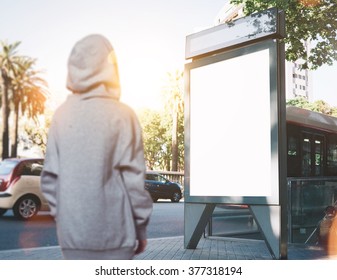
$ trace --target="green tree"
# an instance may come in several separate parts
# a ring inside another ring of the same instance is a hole
[[[295,61],[299,59],[304,59],[303,69],[316,69],[324,64],[332,65],[337,58],[337,4],[336,0],[273,0],[269,1],[261,0],[231,0],[231,4],[244,4],[244,11],[246,15],[265,10],[272,7],[276,7],[283,10],[286,16],[286,37],[284,41],[286,44],[286,59],[290,61]],[[306,45],[309,40],[313,46],[308,53]]]
[[[138,113],[139,118],[143,131],[144,151],[147,168],[151,170],[160,169],[166,169],[166,155],[167,149],[166,128],[162,124],[162,115],[158,111],[149,109],[145,109]]]
[[[172,152],[172,148],[172,116],[166,111],[161,111],[146,109],[137,113],[143,130],[144,151],[147,168],[151,170],[164,170],[171,171]],[[184,166],[184,118],[183,114],[180,114],[178,120],[178,148],[179,152],[178,159],[178,171],[183,170]]]
[[[44,117],[42,122],[39,121],[39,125],[36,125],[36,121],[31,119],[25,122],[24,127],[24,132],[23,134],[27,142],[31,143],[35,146],[38,146],[42,153],[44,155],[46,151],[48,132],[51,124],[53,113],[54,112],[46,110],[48,111],[43,114]]]
[[[2,96],[1,100],[2,112],[2,130],[3,128],[2,137],[2,158],[9,158],[9,115],[10,111],[9,104],[9,94],[11,87],[12,80],[15,75],[18,64],[17,48],[21,42],[16,42],[13,44],[8,44],[1,41],[0,60],[1,76],[3,85]]]
[[[172,130],[173,123],[172,119],[173,119],[171,112],[168,110],[164,110],[161,115],[162,119],[161,122],[166,131],[165,140],[166,138],[166,146],[165,153],[162,154],[165,159],[165,170],[172,171]],[[176,171],[184,171],[184,115],[182,111],[178,115],[177,135],[178,157],[178,167]]]
[[[293,106],[305,109],[309,109],[310,104],[308,100],[305,98],[301,97],[297,97],[297,98],[287,100],[286,105],[289,106]]]
[[[31,58],[17,54],[17,48],[20,44],[20,42],[16,42],[12,44],[1,42],[2,49],[0,51],[0,61],[2,84],[3,85],[1,102],[2,110],[2,127],[3,131],[2,136],[2,158],[6,158],[9,157],[9,122],[10,112],[13,111],[14,115],[14,133],[11,157],[17,157],[18,133],[18,127],[20,114],[37,121],[37,116],[44,112],[44,105],[48,92],[46,82],[38,76],[39,72],[34,70],[35,60]]]
[[[34,70],[33,67],[36,61],[34,59],[27,57],[19,57],[19,68],[15,77],[12,82],[13,91],[13,95],[11,100],[13,105],[14,119],[14,134],[12,147],[11,152],[11,157],[17,157],[18,137],[18,132],[20,113],[23,115],[27,115],[28,118],[34,120],[35,124],[38,124],[38,116],[44,113],[45,104],[46,98],[48,94],[47,83],[42,78],[38,76],[39,72]]]
[[[300,97],[299,98],[291,99],[286,102],[287,106],[293,106],[313,111],[337,117],[337,108],[331,106],[326,102],[322,100],[318,100],[313,102],[310,102],[304,98]]]
[[[164,101],[166,111],[172,116],[172,127],[171,131],[172,151],[172,160],[171,171],[178,171],[179,167],[179,144],[178,140],[179,132],[179,117],[183,115],[184,109],[183,92],[184,94],[183,87],[183,72],[178,70],[173,73],[168,73],[168,82],[164,90]]]
[[[183,72],[179,71],[172,73],[168,73],[167,79],[168,78],[162,93],[164,104],[164,110],[159,112],[155,110],[147,109],[137,113],[143,130],[144,150],[148,169],[174,171],[181,171],[184,167],[184,114],[183,91]]]

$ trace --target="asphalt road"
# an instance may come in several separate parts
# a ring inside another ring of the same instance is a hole
[[[176,203],[172,203],[167,200],[160,200],[153,204],[153,211],[148,228],[148,238],[170,237],[177,236],[182,236],[184,233],[184,203],[182,202]]]
[[[0,250],[6,250],[24,248],[52,246],[58,245],[56,234],[55,222],[48,214],[48,212],[41,212],[35,217],[28,221],[21,221],[16,219],[13,215],[12,211],[8,211],[3,217],[0,217]],[[160,200],[153,204],[153,211],[150,222],[148,226],[148,238],[155,238],[183,236],[184,232],[184,202],[173,203],[168,200]],[[234,237],[251,238],[255,239],[256,235],[248,234],[238,235],[237,232],[247,231],[251,231],[255,229],[257,225],[252,225],[248,216],[240,212],[233,219],[232,215],[226,218],[217,216],[213,217],[213,235],[228,236],[228,233],[234,233]],[[233,211],[229,209],[225,209],[229,214]],[[256,239],[260,239],[258,235]]]
[[[47,213],[40,213],[35,217],[28,221],[21,221],[16,219],[13,215],[12,211],[7,211],[5,215],[0,218],[0,250],[5,250],[23,248],[27,248],[49,246],[53,246],[58,245],[56,238],[55,222],[53,220]]]
[[[48,212],[41,212],[34,218],[28,221],[21,221],[16,219],[13,215],[12,211],[8,211],[3,217],[0,217],[0,250],[6,250],[22,248],[26,248],[50,246],[54,246],[58,245],[56,234],[55,222],[48,214]],[[172,203],[168,200],[161,200],[153,204],[153,211],[148,229],[148,238],[154,238],[175,236],[179,236],[183,235],[183,202],[177,203]]]

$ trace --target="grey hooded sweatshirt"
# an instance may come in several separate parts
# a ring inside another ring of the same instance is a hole
[[[137,240],[146,240],[146,229],[152,210],[152,201],[148,193],[144,188],[145,167],[141,129],[136,116],[130,108],[119,101],[120,91],[118,71],[115,54],[112,47],[106,38],[99,35],[90,35],[76,43],[69,57],[67,87],[73,92],[61,106],[55,112],[49,132],[44,168],[41,177],[41,185],[44,195],[48,201],[51,209],[51,214],[55,217],[59,244],[64,251],[72,251],[79,255],[94,251],[105,255],[111,252],[115,254],[126,251],[133,252]]]

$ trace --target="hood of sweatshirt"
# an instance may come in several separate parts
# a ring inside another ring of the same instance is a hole
[[[118,100],[120,97],[120,85],[117,62],[116,56],[113,48],[109,41],[103,36],[98,34],[94,34],[85,37],[76,43],[71,52],[68,61],[68,65],[67,88],[75,94],[86,94],[100,92],[100,94],[106,94]]]

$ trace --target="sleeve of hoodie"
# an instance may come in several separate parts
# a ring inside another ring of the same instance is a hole
[[[44,162],[44,166],[41,175],[41,189],[44,196],[48,202],[51,211],[50,214],[54,217],[56,216],[57,208],[57,192],[58,182],[59,162],[58,158],[59,158],[56,140],[56,132],[54,127],[54,123],[53,121],[48,133],[48,138],[46,154]]]
[[[152,210],[152,200],[147,190],[145,190],[145,165],[143,145],[142,132],[137,118],[134,115],[131,121],[125,128],[121,143],[121,153],[120,168],[125,186],[129,195],[133,211],[136,226],[137,240],[146,240],[146,227],[149,221]]]

